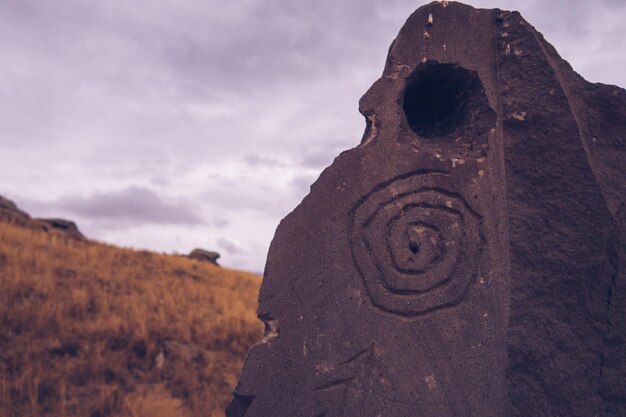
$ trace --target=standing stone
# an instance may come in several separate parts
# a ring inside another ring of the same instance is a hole
[[[323,172],[301,204],[280,223],[269,252],[259,303],[258,317],[267,325],[265,339],[250,350],[227,417],[508,417],[523,416],[614,417],[626,415],[626,285],[626,214],[623,201],[626,191],[626,92],[618,87],[585,82],[517,12],[478,10],[458,3],[436,2],[421,7],[410,17],[391,46],[383,74],[359,102],[368,125],[360,146],[343,153]]]

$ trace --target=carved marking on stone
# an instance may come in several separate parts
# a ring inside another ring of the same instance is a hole
[[[480,230],[481,218],[455,189],[449,173],[425,170],[407,173],[377,185],[357,203],[351,211],[351,223],[349,240],[354,263],[362,279],[372,304],[382,311],[405,317],[414,317],[461,303],[465,298],[470,285],[476,274],[470,266],[481,251],[482,241]]]
[[[523,111],[516,111],[509,116],[519,121],[524,121],[526,117],[527,113]]]
[[[429,390],[435,390],[437,386],[436,381],[434,375],[430,374],[425,377],[425,381],[427,384]]]

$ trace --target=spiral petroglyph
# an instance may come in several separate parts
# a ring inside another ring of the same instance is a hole
[[[438,309],[456,305],[462,301],[476,273],[469,265],[479,255],[482,245],[480,231],[481,218],[455,190],[448,173],[435,171],[415,171],[394,178],[375,187],[355,205],[351,212],[350,242],[353,259],[373,304],[384,311],[404,316],[416,316]]]

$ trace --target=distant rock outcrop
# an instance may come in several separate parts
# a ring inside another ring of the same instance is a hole
[[[61,231],[68,235],[78,239],[84,239],[85,237],[80,231],[74,221],[58,218],[51,218],[49,219],[36,219],[35,222],[42,228],[47,231],[51,229]]]
[[[217,260],[220,256],[220,254],[216,252],[197,248],[192,251],[187,257],[191,259],[195,259],[197,260],[209,262],[218,265]]]
[[[86,239],[84,235],[79,230],[75,222],[59,218],[41,219],[33,218],[27,213],[22,210],[12,201],[4,197],[0,196],[0,222],[4,222],[14,224],[20,226],[43,230],[47,232],[52,231],[60,232],[65,236],[76,239]]]
[[[25,212],[19,209],[16,204],[12,201],[0,195],[0,221],[12,223],[19,225],[24,226],[31,221],[31,217]]]

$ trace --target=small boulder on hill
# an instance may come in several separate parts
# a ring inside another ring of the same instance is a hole
[[[218,265],[217,260],[220,256],[220,254],[216,252],[197,248],[190,252],[190,254],[186,256],[191,259],[197,259],[195,260],[206,261]]]

